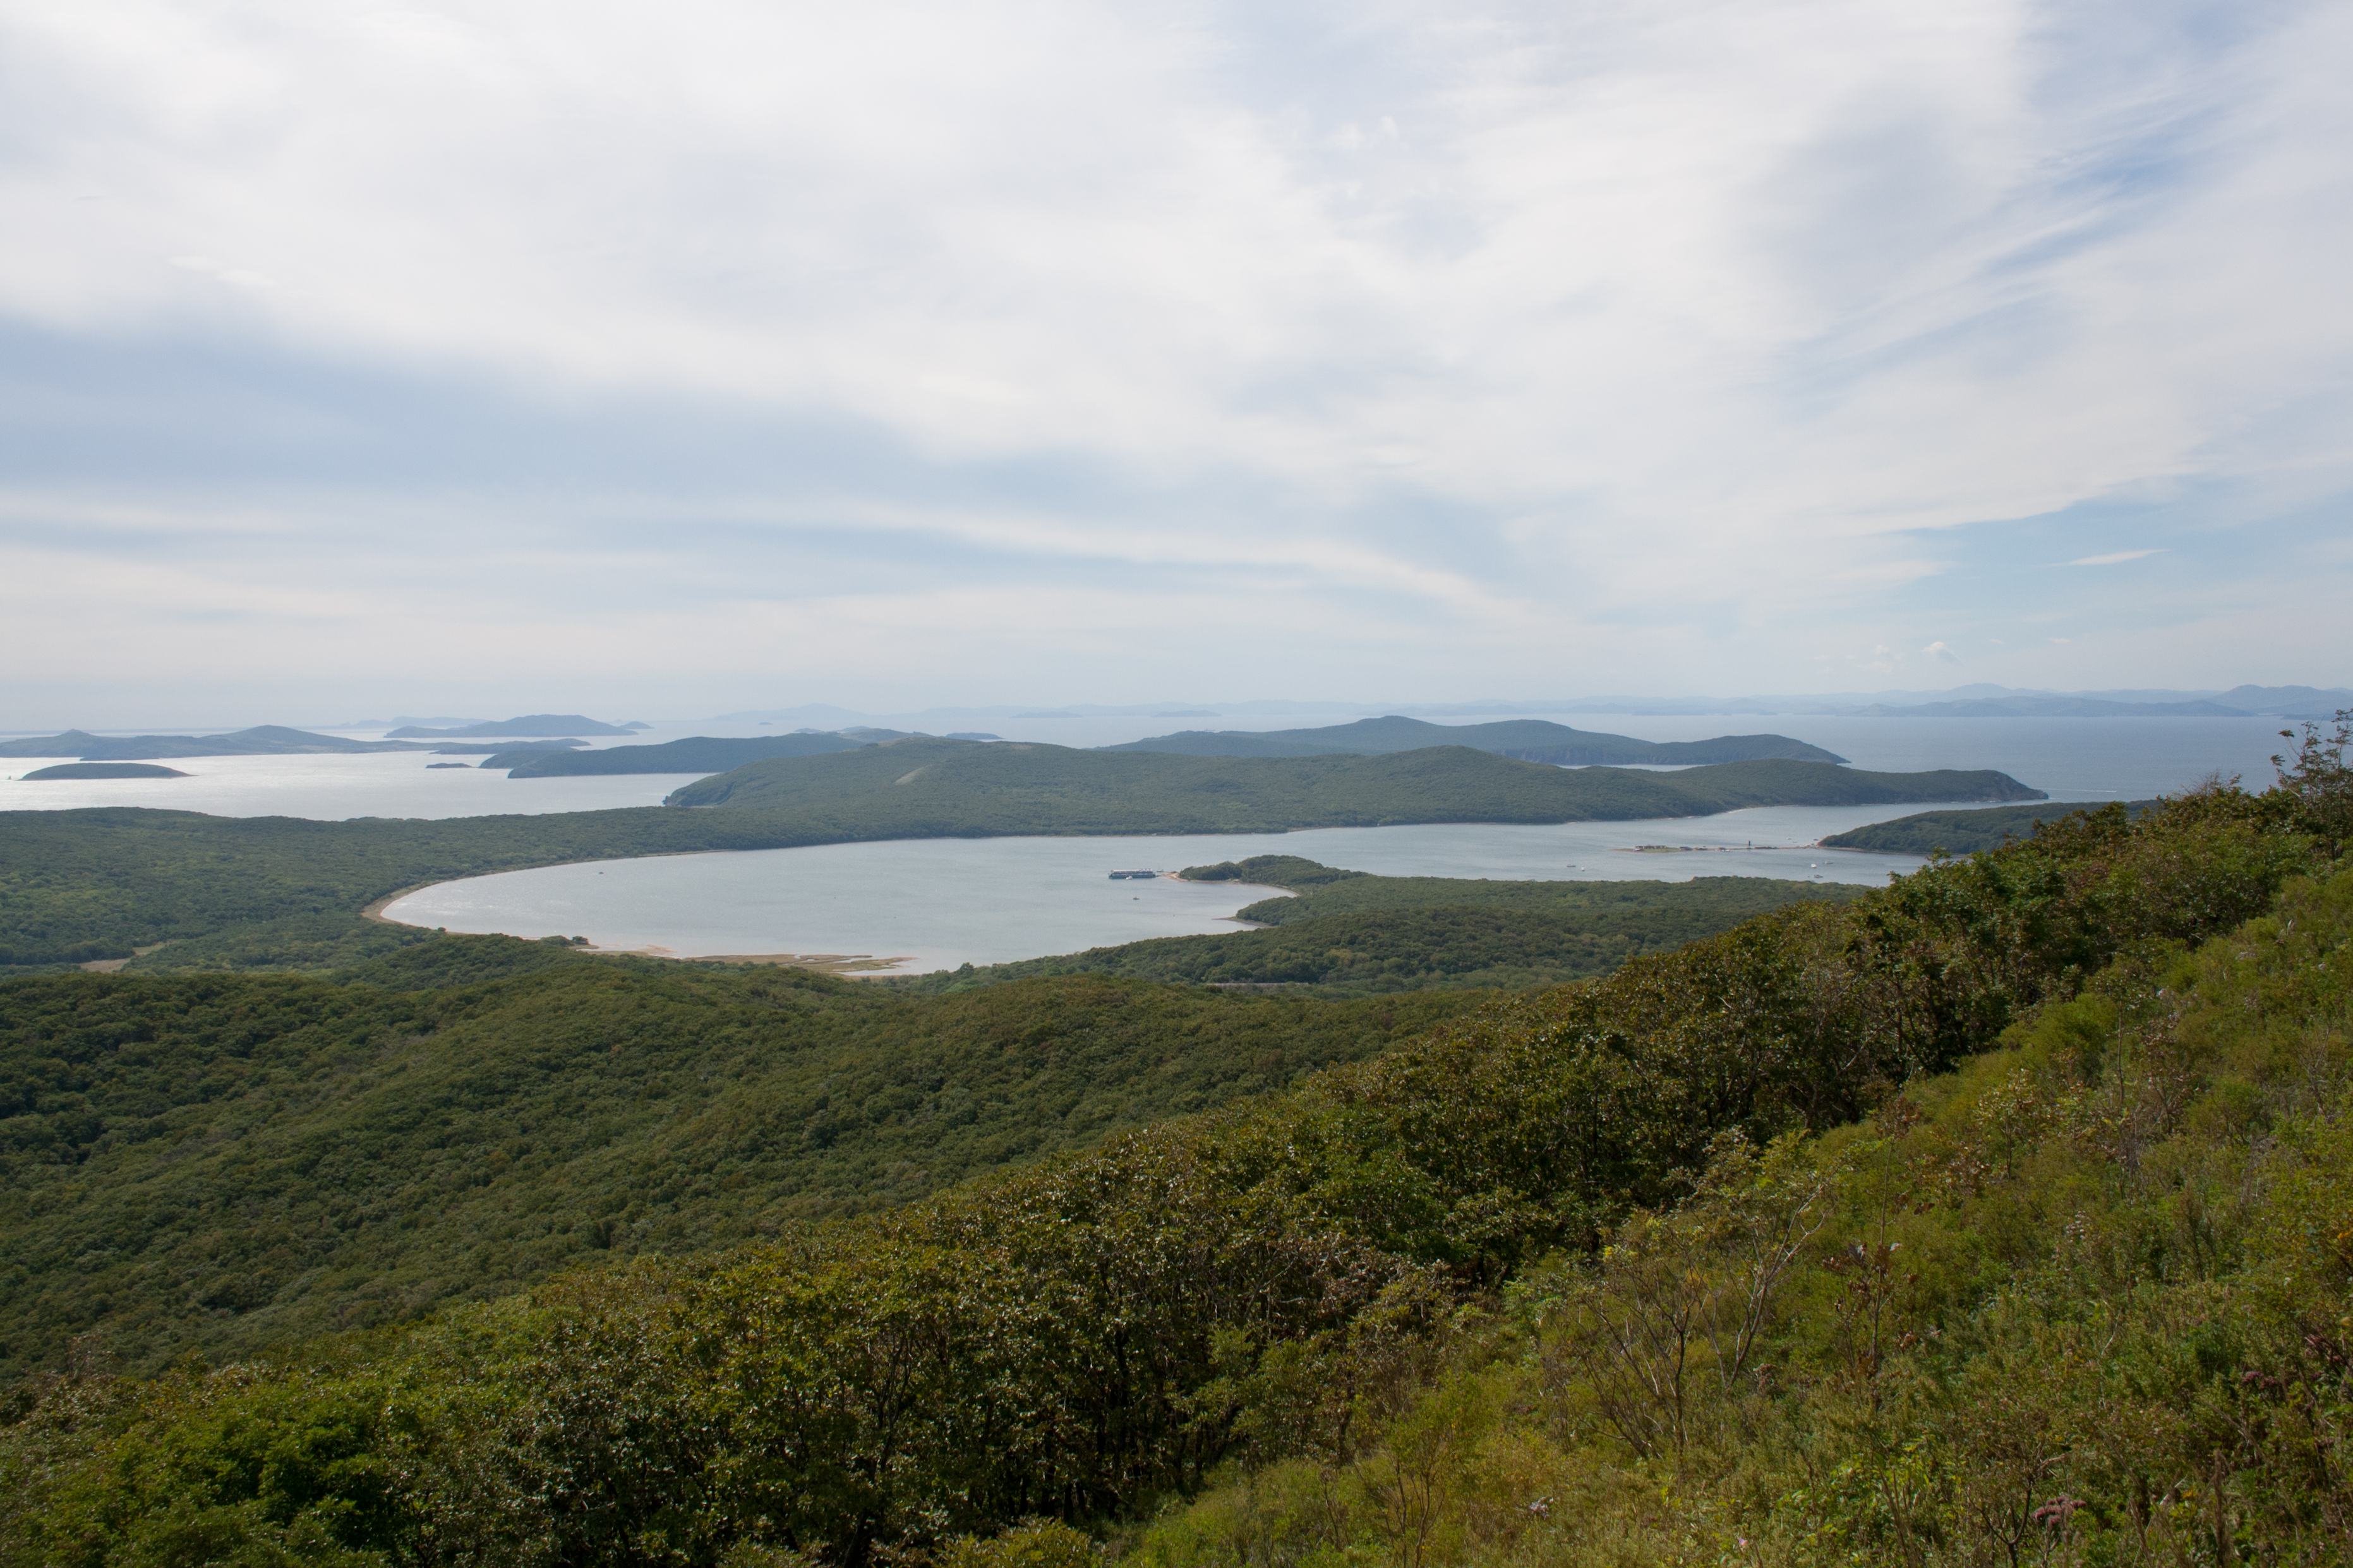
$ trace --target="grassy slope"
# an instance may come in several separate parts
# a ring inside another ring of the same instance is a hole
[[[450,1299],[500,1295],[581,1259],[693,1249],[770,1233],[782,1222],[904,1201],[971,1174],[1288,1082],[1300,1071],[1361,1058],[1481,1000],[1462,992],[1360,1003],[1251,997],[1097,978],[1028,982],[967,996],[914,1001],[790,970],[730,971],[587,957],[502,938],[444,938],[379,962],[349,984],[287,975],[153,979],[82,975],[0,984],[0,1379],[49,1363],[66,1335],[95,1331],[130,1365],[153,1367],[190,1346],[220,1354],[282,1336],[401,1319]]]
[[[2337,1458],[2353,1431],[2353,1125],[2344,1021],[2353,1003],[2340,955],[2353,941],[2353,875],[2291,886],[2280,908],[2192,956],[2104,972],[2082,998],[2051,1007],[1956,1072],[1914,1082],[1872,1119],[1765,1154],[1730,1149],[1712,1188],[1617,1228],[1609,1261],[1559,1261],[1529,1271],[1507,1311],[1476,1320],[1345,1446],[1240,1474],[1152,1526],[1128,1562],[1156,1568],[1242,1560],[1271,1539],[1300,1561],[1406,1560],[1432,1537],[1453,1564],[1665,1563],[2345,1563],[2353,1519],[2353,1478]],[[1736,1337],[1761,1254],[1787,1236],[1791,1267],[1764,1284],[1752,1346]],[[1388,1505],[1405,1465],[1429,1501],[1417,1515]],[[1653,1335],[1614,1354],[1627,1327]]]
[[[1604,973],[1633,956],[1668,950],[1799,900],[1842,901],[1861,890],[1760,879],[1710,878],[1682,883],[1540,882],[1380,877],[1334,869],[1296,857],[1265,856],[1185,873],[1198,879],[1233,879],[1299,889],[1298,896],[1261,900],[1241,916],[1278,929],[1151,940],[1068,954],[923,976],[892,984],[923,994],[939,994],[1036,975],[1104,973],[1175,982],[1313,985],[1338,994],[1374,994],[1435,986],[1526,988],[1559,984]]]
[[[1924,856],[1940,850],[1956,855],[1971,854],[2031,837],[2040,822],[2054,822],[2074,813],[2094,807],[2078,803],[2055,803],[2046,805],[2002,806],[1974,810],[1931,811],[1869,826],[1823,838],[1824,847]],[[2137,817],[2155,804],[2150,800],[2126,803],[2126,810]]]
[[[692,1266],[590,1271],[435,1328],[140,1387],[68,1378],[28,1394],[0,1453],[0,1532],[17,1561],[220,1561],[410,1560],[755,1563],[801,1550],[851,1563],[1042,1514],[1154,1530],[1151,1562],[2339,1562],[2353,1496],[2339,1454],[2352,1419],[2345,1031],[2353,881],[2337,873],[2339,812],[2214,794],[2127,827],[2119,810],[1985,859],[1937,865],[1841,909],[1790,910],[1583,986],[1503,1006],[1245,1107],[1107,1141],[1099,1150]],[[1066,1540],[1047,1553],[949,1547],[933,1559],[974,1567],[1088,1560]],[[2015,1052],[1931,1079],[2000,1042]],[[1198,1511],[1161,1508],[1217,1485]]]

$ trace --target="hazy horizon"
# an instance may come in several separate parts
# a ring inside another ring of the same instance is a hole
[[[1696,694],[1597,694],[1551,699],[1458,698],[1435,700],[1261,698],[1105,703],[926,704],[896,709],[860,709],[818,700],[722,711],[626,713],[593,703],[538,703],[502,712],[440,713],[391,712],[314,718],[267,715],[199,721],[82,721],[26,725],[0,722],[0,734],[37,735],[77,729],[107,732],[217,733],[265,723],[314,731],[365,731],[380,726],[462,726],[532,713],[578,715],[604,723],[640,721],[666,732],[698,724],[744,726],[768,718],[821,728],[839,723],[998,718],[1166,720],[1170,728],[1280,729],[1303,720],[1331,723],[1337,715],[1362,717],[1403,714],[1442,723],[1551,714],[1612,720],[1721,718],[1727,721],[1854,716],[1852,708],[1872,704],[1923,704],[1995,693],[2155,703],[2227,697],[2239,688],[2127,689],[2062,693],[1972,683],[1957,687],[1804,693]],[[2353,692],[2284,682],[2283,687],[2346,700]],[[599,740],[598,744],[635,744],[641,737],[628,735]],[[2251,717],[2266,711],[2256,706],[2243,710]]]

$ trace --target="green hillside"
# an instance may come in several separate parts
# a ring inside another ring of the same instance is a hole
[[[1295,857],[1264,856],[1179,873],[1193,879],[1236,880],[1301,889],[1301,896],[1265,900],[1246,908],[1239,918],[1280,929],[1149,940],[1060,955],[886,982],[918,994],[940,994],[1031,976],[1096,973],[1198,984],[1308,986],[1328,994],[1380,994],[1437,987],[1532,989],[1593,978],[1641,954],[1664,952],[1800,900],[1843,901],[1861,889],[1758,879],[1711,878],[1679,883],[1511,881],[1383,877],[1337,870]]]
[[[57,1360],[69,1335],[92,1335],[132,1369],[156,1368],[188,1348],[228,1355],[284,1337],[412,1318],[446,1301],[504,1295],[572,1263],[751,1240],[794,1220],[902,1203],[974,1173],[1290,1082],[1296,1073],[1361,1058],[1481,1000],[1461,992],[1354,1004],[1248,997],[1100,978],[1034,981],[946,999],[911,999],[790,969],[734,970],[579,955],[547,943],[442,937],[339,976],[59,977],[0,984],[0,1386]]]
[[[1873,774],[1820,763],[1761,760],[1665,773],[1616,769],[1563,770],[1452,745],[1377,756],[1233,758],[913,739],[830,756],[758,762],[674,791],[670,804],[786,812],[871,837],[1009,834],[1257,832],[1415,822],[1553,822],[1692,816],[1762,805],[1841,805],[2038,798],[2038,793],[1997,772]]]
[[[768,847],[826,841],[815,829],[748,813],[690,813],[648,807],[614,811],[435,820],[359,819],[336,823],[281,817],[227,818],[184,812],[121,808],[0,813],[0,967],[128,957],[136,949],[226,932],[232,927],[324,915],[353,922],[366,905],[408,888],[490,870],[582,860],[713,849]]]
[[[1822,748],[1779,735],[1725,736],[1691,742],[1656,742],[1612,733],[1586,731],[1542,720],[1514,720],[1468,725],[1441,725],[1397,715],[1331,726],[1273,731],[1183,731],[1100,749],[1110,751],[1145,751],[1203,756],[1290,757],[1345,753],[1373,755],[1441,746],[1462,746],[1556,765],[1692,765],[1771,758],[1833,763],[1845,761]]]
[[[183,1364],[151,1383],[106,1376],[96,1347],[21,1395],[0,1441],[0,1562],[944,1563],[971,1568],[1101,1562],[1088,1534],[1134,1564],[2338,1562],[2353,1489],[2339,1456],[2353,1424],[2353,1178],[2343,949],[2353,942],[2353,782],[2340,754],[2263,797],[2211,790],[2129,820],[2119,807],[1854,898],[1789,908],[1590,983],[1504,1004],[1266,1096],[723,1254],[592,1268],[409,1330],[327,1340],[233,1368]],[[60,1252],[38,1279],[64,1303],[95,1299],[74,1275],[107,1254]],[[560,963],[512,986],[626,972]],[[626,1020],[582,1054],[631,1061]],[[527,1188],[553,1224],[566,1194],[544,1177]],[[16,983],[33,995],[119,982]]]
[[[1460,907],[1547,913],[1601,921],[1672,920],[1682,915],[1729,924],[1801,899],[1848,900],[1863,891],[1855,886],[1730,876],[1699,877],[1683,882],[1461,879],[1380,876],[1331,868],[1297,857],[1263,854],[1237,862],[1185,868],[1176,875],[1190,880],[1242,882],[1284,888],[1293,896],[1263,900],[1237,911],[1240,920],[1270,925],[1298,923],[1330,915]],[[1676,941],[1713,932],[1692,928]]]
[[[1997,847],[2012,839],[2031,837],[2038,825],[2088,807],[2079,803],[2055,803],[2047,805],[2010,806],[1920,813],[1831,836],[1821,840],[1822,847],[1926,856],[1940,849],[1957,856]],[[2154,801],[2126,802],[2126,809],[2135,816],[2154,806]]]

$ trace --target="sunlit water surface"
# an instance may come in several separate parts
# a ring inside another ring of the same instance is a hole
[[[1234,911],[1276,890],[1226,883],[1110,879],[1112,869],[1173,869],[1276,852],[1382,875],[1558,879],[1667,879],[1734,875],[1878,884],[1917,859],[1804,848],[1820,837],[1885,816],[1884,809],[1766,808],[1700,819],[1554,826],[1437,825],[1256,835],[900,841],[647,858],[518,871],[438,885],[399,900],[385,912],[395,921],[461,931],[586,936],[601,948],[653,948],[684,956],[793,953],[900,959],[902,973],[1003,962],[1149,938],[1235,931]],[[1632,853],[1641,844],[1675,846],[1672,852]]]

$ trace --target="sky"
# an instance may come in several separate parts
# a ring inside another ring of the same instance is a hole
[[[340,711],[706,713],[820,701],[881,712],[945,704],[1851,690],[1987,681],[2059,689],[2353,681],[2353,4],[2292,0],[1737,0],[1400,3],[601,0],[0,0],[0,727],[319,719]]]

